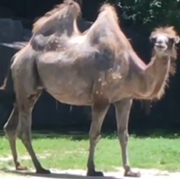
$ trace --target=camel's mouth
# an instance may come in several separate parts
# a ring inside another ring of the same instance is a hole
[[[168,47],[166,45],[160,44],[156,44],[155,47],[156,50],[164,50]]]

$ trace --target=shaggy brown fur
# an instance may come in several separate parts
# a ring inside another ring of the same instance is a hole
[[[166,78],[166,82],[160,91],[158,96],[160,97],[158,98],[154,98],[149,101],[144,101],[146,111],[146,115],[148,115],[151,111],[152,104],[153,102],[157,102],[159,98],[160,98],[164,95],[165,91],[165,86],[168,87],[169,80],[170,76],[171,76],[175,75],[176,71],[176,67],[177,53],[177,49],[175,45],[174,45],[173,49],[170,52],[171,64],[169,74],[167,80]],[[151,33],[151,37],[149,38],[152,38],[158,35],[159,34],[164,34],[172,41],[178,41],[179,39],[178,35],[177,37],[177,32],[175,31],[173,26],[169,26],[171,27],[161,27],[154,29],[153,33]]]
[[[16,169],[21,169],[23,168],[18,161],[15,143],[15,133],[20,138],[27,149],[38,173],[49,173],[49,171],[44,169],[39,162],[34,151],[31,141],[31,119],[33,107],[41,94],[42,90],[46,90],[50,94],[57,100],[61,102],[73,105],[84,105],[92,107],[92,121],[89,133],[90,141],[90,146],[87,164],[88,169],[87,174],[91,176],[98,176],[103,174],[95,170],[94,157],[96,146],[100,138],[102,123],[111,103],[115,106],[118,136],[122,151],[122,158],[125,176],[137,177],[141,174],[132,171],[129,163],[127,147],[128,141],[128,126],[129,116],[133,98],[138,99],[149,99],[160,98],[164,92],[165,85],[169,76],[171,69],[171,59],[175,46],[179,41],[179,37],[166,28],[163,30],[156,30],[152,33],[150,38],[153,44],[153,50],[151,62],[147,65],[139,58],[131,46],[128,40],[118,25],[118,19],[114,8],[108,4],[103,5],[95,22],[86,32],[82,33],[78,29],[76,20],[79,14],[79,8],[77,4],[69,0],[64,2],[59,11],[55,10],[36,22],[34,34],[28,44],[13,57],[10,73],[13,75],[7,75],[7,81],[3,89],[8,89],[8,82],[12,77],[17,103],[13,112],[5,126],[5,130],[11,146]],[[19,124],[16,120],[16,128],[13,122],[16,116],[19,115]],[[169,37],[170,33],[163,33],[170,31],[173,39]]]
[[[68,11],[72,11],[73,13],[71,14],[75,17],[81,13],[81,11],[79,5],[75,2],[71,0],[65,0],[63,4],[56,5],[55,8],[48,12],[42,17],[40,18],[34,23],[33,28],[32,30],[33,34],[38,34],[38,33],[42,34],[42,33],[47,31],[47,28],[51,29],[55,27],[57,25],[56,22],[61,20],[62,19],[66,20],[66,16],[64,16],[64,14],[68,15],[72,13],[68,13]],[[68,5],[68,9],[67,7]]]

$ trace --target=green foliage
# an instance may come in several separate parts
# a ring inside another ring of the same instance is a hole
[[[145,27],[150,28],[157,26],[166,25],[172,25],[178,28],[178,26],[180,19],[180,0],[116,0],[116,4],[120,7],[121,15],[123,19],[124,22],[129,23],[133,26]]]

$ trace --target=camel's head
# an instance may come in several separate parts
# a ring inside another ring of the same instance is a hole
[[[175,49],[175,45],[179,43],[180,39],[173,27],[159,27],[161,28],[157,28],[151,33],[150,40],[156,53],[164,54],[168,55],[170,53]]]

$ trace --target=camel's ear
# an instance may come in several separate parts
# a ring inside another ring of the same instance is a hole
[[[180,37],[178,36],[176,36],[174,40],[176,45],[177,44],[180,42]]]

